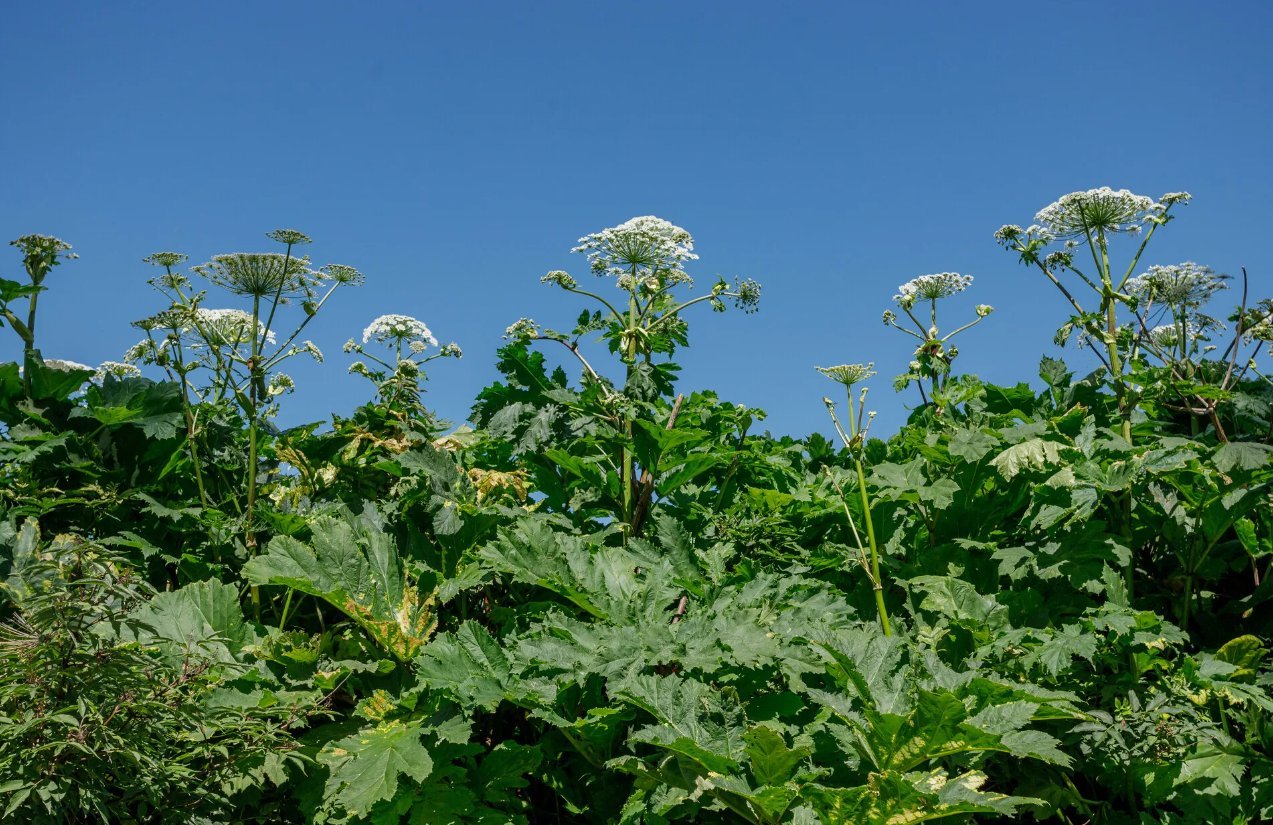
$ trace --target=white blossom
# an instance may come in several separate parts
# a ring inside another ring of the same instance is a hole
[[[144,339],[125,350],[123,357],[124,363],[134,364],[140,361],[148,361],[154,349],[154,345],[150,339]]]
[[[524,317],[507,327],[503,337],[509,340],[525,340],[538,337],[539,333],[539,327],[532,319]]]
[[[253,320],[251,314],[239,309],[212,309],[200,308],[195,311],[193,322],[194,329],[212,346],[236,346],[242,344],[249,344],[253,339]],[[276,344],[276,337],[273,331],[266,332],[264,323],[256,321],[256,336],[258,340],[265,334],[265,344]]]
[[[577,288],[577,281],[570,275],[564,271],[556,270],[548,273],[541,278],[541,283],[554,283],[563,288],[568,290]]]
[[[271,298],[277,294],[290,295],[307,292],[318,280],[318,275],[308,268],[308,260],[276,253],[232,253],[214,256],[211,262],[193,267],[194,271],[216,284],[235,294]]]
[[[134,364],[107,360],[100,364],[91,379],[95,383],[102,384],[108,375],[120,379],[128,377],[136,377],[141,375],[141,371]]]
[[[373,340],[382,343],[408,343],[413,341],[436,347],[438,342],[426,325],[414,317],[397,314],[386,314],[374,319],[363,332],[362,341],[367,343]]]
[[[902,307],[909,308],[918,300],[938,300],[964,291],[973,281],[973,276],[949,272],[919,276],[900,286],[898,294],[893,299]]]
[[[828,367],[816,367],[817,371],[837,382],[841,383],[848,387],[865,380],[875,375],[873,363],[863,364],[845,364]]]
[[[1107,234],[1128,231],[1147,217],[1157,215],[1163,208],[1162,204],[1149,197],[1135,194],[1125,189],[1115,191],[1108,187],[1076,192],[1065,195],[1036,214],[1035,219],[1054,238],[1079,238],[1102,231]]]
[[[95,368],[75,361],[64,359],[43,359],[43,365],[48,368],[59,371],[86,371],[95,372]]]
[[[267,396],[274,397],[292,391],[295,386],[293,379],[285,373],[274,373],[270,378],[267,388]]]
[[[1165,266],[1150,266],[1147,272],[1129,280],[1125,287],[1127,293],[1142,299],[1166,304],[1171,306],[1198,307],[1207,303],[1216,292],[1228,288],[1225,282],[1227,276],[1215,273],[1210,267],[1189,262]]]
[[[699,258],[693,251],[694,246],[692,237],[688,231],[665,220],[654,216],[633,217],[624,223],[580,238],[579,243],[572,251],[586,254],[593,272],[598,275],[631,275],[635,269],[645,277],[655,276],[663,283],[688,283],[690,279],[683,269],[683,263]],[[636,283],[628,283],[627,289],[635,288]]]

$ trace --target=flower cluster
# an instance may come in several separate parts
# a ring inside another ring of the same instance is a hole
[[[313,287],[319,283],[319,273],[310,270],[307,259],[292,257],[276,253],[233,253],[214,256],[210,262],[192,268],[197,273],[234,294],[264,298],[271,298],[276,295],[289,296],[301,294],[308,295]]]
[[[359,286],[365,282],[365,276],[354,267],[340,264],[328,264],[320,268],[320,274],[333,282],[344,285]]]
[[[541,278],[541,283],[554,283],[563,288],[569,290],[577,288],[577,281],[570,275],[563,271],[557,270],[548,273]]]
[[[424,323],[413,317],[399,314],[386,314],[374,319],[363,332],[362,340],[364,344],[373,340],[386,344],[416,343],[428,346],[437,346],[438,342],[429,329]]]
[[[598,275],[622,276],[644,271],[646,277],[653,275],[663,284],[688,283],[690,279],[683,269],[683,264],[698,257],[693,251],[693,238],[686,230],[654,216],[634,217],[622,224],[582,237],[572,251],[586,254],[593,272]],[[631,282],[626,288],[633,288],[637,285]]]
[[[1160,348],[1170,348],[1178,346],[1180,342],[1180,328],[1175,324],[1167,324],[1154,327],[1148,331],[1148,338],[1154,345]],[[1196,340],[1198,331],[1190,325],[1186,325],[1185,337],[1189,340]]]
[[[191,325],[210,346],[235,346],[253,341],[253,320],[251,314],[238,309],[210,309],[200,308],[195,311],[190,324],[185,326],[184,331],[188,331]],[[264,324],[258,321],[255,332],[258,339],[264,336],[264,344],[276,344],[274,331],[266,332]]]
[[[1153,301],[1176,307],[1196,308],[1205,304],[1219,291],[1228,288],[1226,281],[1228,276],[1216,273],[1210,267],[1189,262],[1165,266],[1151,266],[1146,273],[1128,280],[1125,289],[1127,293],[1144,301]]]
[[[36,234],[28,234],[11,241],[10,245],[19,249],[23,255],[23,265],[34,284],[38,286],[53,268],[65,260],[75,259],[79,256],[71,252],[72,246],[56,237]]]
[[[1126,189],[1114,190],[1108,187],[1067,194],[1037,213],[1035,219],[1053,238],[1081,238],[1098,233],[1137,232],[1145,218],[1156,216],[1165,206],[1149,197],[1135,194]],[[1172,193],[1178,198],[1186,193]]]
[[[303,233],[296,230],[288,229],[279,229],[266,233],[266,237],[288,246],[308,244],[312,242],[311,238]]]
[[[828,367],[815,367],[819,372],[835,381],[850,387],[875,375],[873,363],[863,364],[845,364]]]
[[[91,379],[95,383],[100,384],[104,382],[108,376],[118,379],[141,376],[140,370],[134,364],[107,360],[100,364]]]
[[[532,319],[523,317],[506,328],[503,338],[508,340],[517,341],[524,341],[536,338],[540,333],[539,326]]]
[[[50,369],[66,372],[77,371],[84,371],[95,372],[93,367],[75,361],[64,359],[43,359],[43,365]]]
[[[266,390],[267,397],[275,397],[292,392],[295,388],[294,380],[286,374],[281,372],[271,375]]]
[[[156,266],[167,268],[178,266],[188,260],[188,256],[181,253],[167,251],[154,253],[142,259],[142,262]]]
[[[919,299],[934,301],[965,291],[973,280],[972,276],[949,272],[919,276],[898,287],[900,292],[892,298],[902,307],[909,310]]]

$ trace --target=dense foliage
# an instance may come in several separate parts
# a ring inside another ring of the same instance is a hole
[[[675,386],[693,307],[756,309],[760,286],[745,279],[693,294],[691,235],[659,218],[637,218],[579,241],[601,290],[557,270],[542,280],[587,303],[565,332],[517,320],[497,356],[503,379],[480,392],[468,427],[445,427],[420,401],[428,361],[461,355],[413,317],[384,315],[344,346],[373,392],[350,416],[281,430],[273,421],[293,381],[278,369],[291,358],[323,355],[299,335],[337,290],[362,283],[352,266],[312,266],[299,231],[269,233],[285,252],[222,255],[185,273],[179,253],[150,255],[164,307],[135,324],[144,336],[123,360],[96,368],[43,358],[36,335],[38,301],[71,247],[45,235],[19,238],[24,276],[0,281],[0,321],[15,333],[20,357],[0,368],[0,812],[28,822],[850,823],[1014,821],[1117,823],[1259,822],[1273,818],[1273,486],[1273,387],[1260,369],[1273,303],[1242,297],[1223,320],[1204,314],[1231,280],[1197,264],[1141,267],[1142,253],[1188,195],[1152,199],[1104,189],[1063,196],[1026,229],[1006,225],[995,237],[1068,307],[1057,342],[1079,344],[1089,375],[1045,356],[1035,385],[994,386],[955,372],[952,338],[992,315],[990,306],[943,335],[937,310],[972,281],[956,273],[922,276],[902,285],[884,322],[916,339],[915,358],[895,386],[920,395],[907,425],[886,441],[869,434],[868,363],[820,368],[841,396],[825,401],[841,443],[760,434],[761,411]],[[239,307],[210,310],[201,282]]]

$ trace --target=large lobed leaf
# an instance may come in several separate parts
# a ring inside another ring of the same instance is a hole
[[[375,642],[403,662],[416,656],[437,627],[432,593],[423,596],[402,568],[392,537],[386,532],[380,515],[369,505],[360,517],[319,517],[312,523],[313,537],[309,544],[284,535],[272,539],[266,553],[250,560],[243,568],[243,576],[256,585],[284,585],[323,599],[351,617]]]

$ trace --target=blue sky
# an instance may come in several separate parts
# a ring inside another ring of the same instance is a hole
[[[366,286],[342,295],[310,326],[328,364],[294,370],[299,392],[285,401],[285,424],[346,412],[368,395],[339,346],[382,312],[413,314],[465,349],[463,362],[441,362],[431,373],[429,403],[453,421],[463,421],[477,390],[496,377],[493,355],[505,327],[522,315],[565,328],[580,307],[537,280],[553,268],[591,279],[582,256],[568,253],[579,236],[643,214],[663,216],[695,234],[701,287],[720,274],[754,277],[764,285],[761,312],[693,317],[682,385],[767,409],[773,432],[829,431],[820,398],[832,388],[813,365],[875,360],[880,371],[871,396],[880,436],[895,430],[917,398],[893,393],[888,380],[909,361],[909,340],[879,323],[898,284],[920,274],[952,270],[975,275],[973,287],[945,308],[956,323],[983,301],[999,311],[961,339],[960,369],[1001,383],[1031,378],[1064,314],[1060,296],[995,245],[991,234],[1003,223],[1029,224],[1037,210],[1069,191],[1107,185],[1153,196],[1186,189],[1196,198],[1154,241],[1145,264],[1194,260],[1234,274],[1246,265],[1256,297],[1273,293],[1271,128],[1273,116],[1273,5],[1267,2],[841,3],[681,2],[642,3],[26,3],[7,6],[1,31],[0,237],[36,232],[61,236],[83,257],[59,269],[41,306],[44,355],[94,363],[118,356],[137,336],[128,323],[159,308],[140,258],[158,249],[186,252],[195,263],[221,252],[271,250],[265,231],[291,226],[312,235],[314,261],[354,264],[369,276]],[[0,252],[0,276],[17,276],[18,256]],[[16,338],[7,337],[0,355],[16,358]]]

